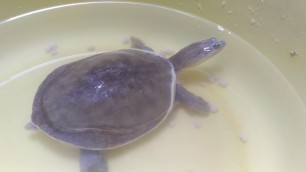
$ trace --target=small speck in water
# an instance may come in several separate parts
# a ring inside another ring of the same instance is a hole
[[[257,22],[254,18],[250,18],[250,23],[251,25],[255,25]]]
[[[171,49],[168,49],[164,48],[166,49],[161,49],[160,51],[160,55],[165,56],[170,56],[174,54],[175,52],[175,51]]]
[[[96,49],[95,46],[92,45],[87,47],[87,51],[91,51],[90,52],[95,50]]]
[[[218,25],[218,30],[223,31],[224,31],[224,28],[222,26]]]
[[[203,10],[202,5],[199,3],[197,3],[198,10],[199,9],[202,13]]]
[[[229,15],[233,14],[234,13],[230,10],[228,10],[227,13]]]
[[[238,24],[233,24],[234,27],[238,27]]]
[[[193,123],[194,128],[196,129],[200,129],[202,126],[202,122],[199,120],[195,120]]]
[[[181,2],[177,5],[182,6],[183,6],[183,2]]]
[[[217,80],[219,86],[224,88],[228,86],[229,84],[227,81],[220,79]]]
[[[212,83],[216,82],[219,78],[215,75],[211,74],[208,76],[208,80]]]
[[[244,143],[247,143],[249,139],[249,136],[245,133],[241,133],[239,137],[240,141]]]
[[[169,127],[174,128],[176,123],[174,120],[171,120],[168,124]]]
[[[124,37],[121,42],[123,43],[121,44],[128,45],[130,42],[130,38],[128,37]]]
[[[222,26],[218,25],[217,27],[219,31],[224,31],[224,28]]]
[[[264,5],[264,0],[261,0],[261,5]]]
[[[255,13],[254,9],[250,6],[249,5],[248,9],[250,12],[254,14]]]
[[[290,56],[293,57],[297,56],[299,54],[297,50],[293,50],[289,52]]]
[[[221,4],[222,8],[223,7],[226,5],[226,1],[224,0],[223,0]]]
[[[45,50],[45,52],[52,55],[56,55],[57,53],[58,48],[57,44],[53,43],[48,46],[47,47]]]
[[[214,83],[216,82],[219,86],[224,88],[228,86],[230,84],[225,80],[224,80],[213,74],[208,74],[208,78],[209,82]]]
[[[200,86],[205,87],[208,85],[204,82],[200,82]]]
[[[281,17],[283,20],[286,19],[286,15],[284,13]]]
[[[209,106],[210,112],[215,113],[219,112],[218,111],[218,109],[217,105],[216,105],[212,103],[210,103]]]
[[[278,38],[275,38],[274,41],[275,43],[279,43],[280,42]]]

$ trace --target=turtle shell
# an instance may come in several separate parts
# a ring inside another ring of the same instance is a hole
[[[163,121],[173,106],[176,77],[172,64],[166,59],[150,52],[133,49],[128,49],[98,54],[69,64],[61,66],[50,73],[40,86],[36,94],[33,105],[32,119],[32,123],[51,137],[56,139],[81,148],[101,150],[105,149],[109,149],[121,146],[133,141],[154,129]]]

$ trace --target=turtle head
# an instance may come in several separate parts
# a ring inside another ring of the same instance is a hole
[[[221,40],[221,41],[213,37],[209,39],[193,43],[186,47],[182,49],[171,57],[169,59],[173,65],[175,69],[175,71],[178,71],[185,67],[192,66],[200,64],[216,54],[222,50],[226,44],[226,42]]]

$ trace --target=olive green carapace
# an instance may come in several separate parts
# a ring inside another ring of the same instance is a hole
[[[32,117],[32,123],[54,138],[82,148],[97,149],[107,149],[120,146],[134,140],[149,131],[164,119],[166,115],[173,105],[174,94],[173,88],[176,80],[173,67],[169,61],[150,52],[129,49],[106,53],[96,55],[61,67],[52,72],[40,86],[35,98]]]

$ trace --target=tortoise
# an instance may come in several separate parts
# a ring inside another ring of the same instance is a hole
[[[131,48],[97,54],[59,67],[49,74],[39,87],[34,98],[31,120],[27,127],[41,130],[50,137],[78,148],[80,148],[80,164],[81,172],[108,172],[106,161],[100,151],[120,147],[137,140],[157,127],[163,122],[175,104],[181,102],[191,109],[206,113],[213,112],[212,106],[202,98],[190,92],[176,82],[176,73],[189,66],[197,64],[211,57],[223,49],[226,43],[213,38],[193,43],[185,47],[169,58],[162,57],[149,48],[138,38],[130,37]]]

